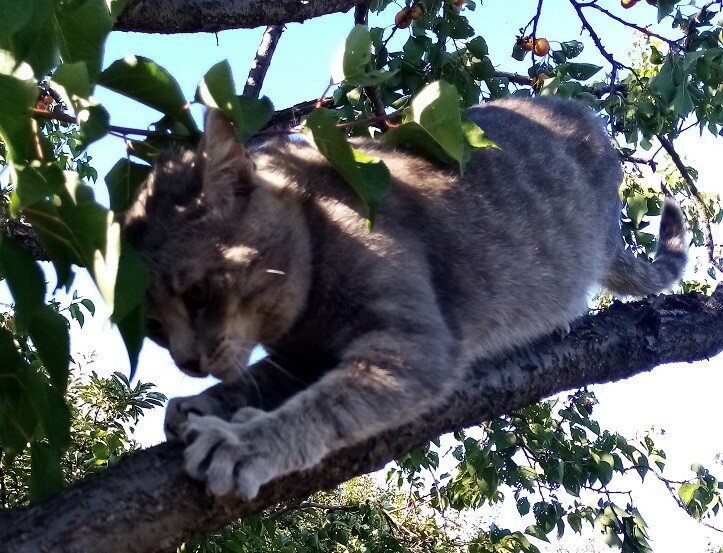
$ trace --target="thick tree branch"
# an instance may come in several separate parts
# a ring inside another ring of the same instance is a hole
[[[115,30],[160,33],[217,32],[228,29],[249,28],[298,22],[328,14],[347,11],[358,4],[361,0],[210,0],[132,0],[116,23]]]
[[[68,488],[53,499],[27,509],[0,514],[0,551],[4,553],[83,552],[90,550],[109,552],[152,552],[169,550],[184,540],[205,534],[238,518],[280,502],[304,498],[318,490],[330,488],[354,476],[372,471],[441,434],[488,420],[564,390],[623,379],[665,363],[710,358],[723,350],[723,284],[711,298],[697,294],[658,297],[630,304],[617,303],[596,316],[587,316],[572,324],[571,334],[561,342],[548,338],[500,359],[481,361],[472,366],[447,404],[412,422],[355,446],[328,456],[317,468],[278,479],[263,487],[255,501],[218,500],[206,495],[201,485],[182,475],[180,445],[167,443],[129,455],[116,466]]]

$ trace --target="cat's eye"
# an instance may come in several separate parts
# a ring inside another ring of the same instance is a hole
[[[209,295],[208,283],[204,280],[196,283],[187,289],[183,295],[184,301],[189,309],[198,309],[202,307],[207,303]]]

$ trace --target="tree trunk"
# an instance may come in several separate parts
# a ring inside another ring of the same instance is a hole
[[[115,25],[115,30],[157,33],[218,32],[226,29],[249,28],[298,22],[332,13],[347,11],[363,0],[173,0],[132,0]]]
[[[413,422],[327,457],[317,468],[278,479],[264,486],[253,502],[214,499],[206,494],[201,485],[182,475],[180,445],[167,443],[131,454],[114,467],[69,487],[52,499],[23,510],[10,511],[0,515],[0,551],[4,553],[71,552],[163,552],[190,538],[202,536],[232,521],[282,501],[303,498],[316,491],[331,488],[352,477],[377,470],[390,461],[444,433],[460,429],[512,411],[564,390],[626,378],[664,363],[699,360],[712,357],[723,350],[723,284],[712,297],[695,294],[657,297],[629,304],[617,303],[597,315],[584,317],[572,324],[571,333],[563,341],[547,338],[498,360],[481,360],[471,367],[447,403]]]

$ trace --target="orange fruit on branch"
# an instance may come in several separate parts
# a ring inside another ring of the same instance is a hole
[[[546,56],[550,51],[550,45],[548,40],[544,38],[536,39],[535,38],[533,50],[535,55],[540,56]]]

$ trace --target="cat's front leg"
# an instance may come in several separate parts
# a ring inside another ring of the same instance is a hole
[[[166,408],[164,430],[168,440],[180,440],[180,428],[188,421],[189,416],[213,416],[225,420],[243,421],[250,417],[257,410],[271,410],[277,407],[307,384],[279,365],[279,360],[267,357],[252,365],[237,379],[212,386],[198,395],[171,399]]]
[[[243,423],[225,421],[216,417],[191,416],[183,431],[187,447],[185,451],[185,469],[192,477],[206,482],[210,492],[216,495],[234,494],[249,499],[256,495],[261,485],[279,476],[312,467],[330,452],[360,441],[385,429],[398,426],[424,411],[430,404],[442,401],[457,375],[451,343],[446,332],[426,328],[427,332],[410,333],[408,326],[403,333],[373,332],[356,341],[348,350],[339,366],[272,412],[263,412]]]

